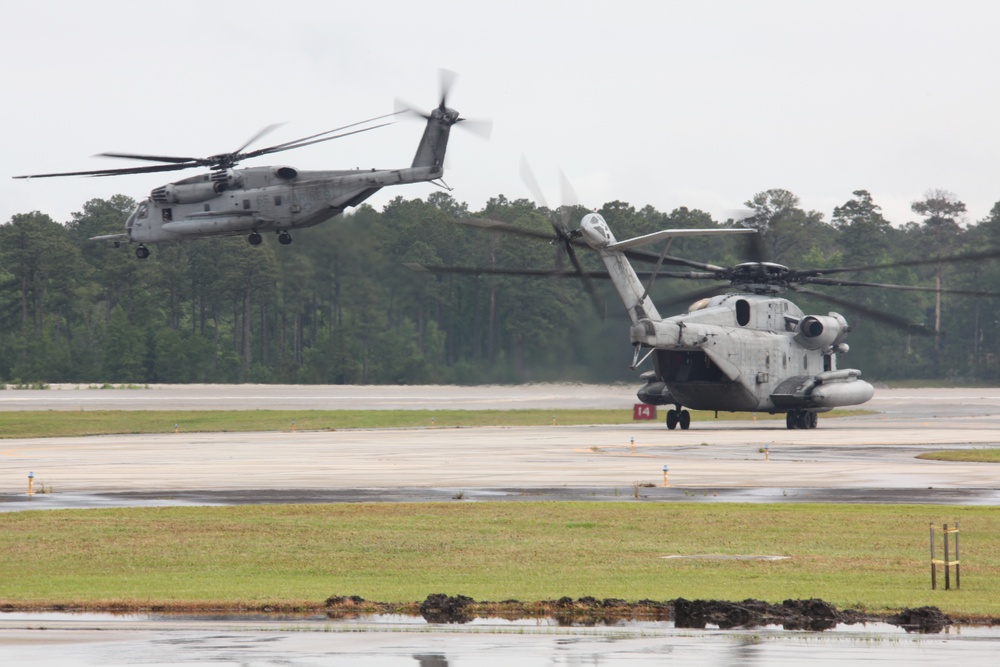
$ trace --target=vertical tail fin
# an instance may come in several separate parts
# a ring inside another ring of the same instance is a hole
[[[600,214],[592,213],[585,216],[581,222],[581,230],[588,244],[599,253],[609,273],[611,279],[626,309],[633,324],[644,319],[657,321],[661,318],[655,306],[649,297],[644,286],[622,250],[614,247],[617,243],[606,222]]]
[[[447,108],[442,100],[441,104],[426,116],[427,123],[411,167],[431,167],[439,177],[443,172],[443,166],[451,127],[460,120],[458,111]]]
[[[752,229],[735,229],[723,228],[701,229],[667,229],[619,242],[615,239],[603,217],[595,212],[585,216],[581,222],[580,230],[587,243],[599,253],[609,272],[612,281],[634,324],[643,319],[658,321],[661,317],[649,297],[646,288],[642,283],[625,255],[626,250],[675,237],[692,236],[710,236],[755,233]],[[707,271],[721,271],[724,269],[708,264],[695,264]],[[660,259],[662,263],[666,249]]]

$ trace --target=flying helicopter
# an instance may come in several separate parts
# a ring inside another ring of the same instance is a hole
[[[692,410],[785,414],[787,429],[816,429],[819,414],[835,408],[863,404],[872,398],[875,390],[858,369],[838,367],[838,356],[850,351],[845,341],[852,329],[841,313],[807,314],[781,293],[792,291],[858,310],[876,320],[916,334],[930,331],[893,314],[868,309],[850,301],[810,289],[804,285],[871,287],[997,297],[1000,293],[871,283],[825,276],[882,268],[890,265],[797,270],[772,262],[752,261],[726,268],[668,254],[671,240],[696,235],[755,234],[755,230],[740,228],[698,229],[668,229],[618,242],[602,215],[589,212],[574,231],[554,222],[555,237],[543,231],[472,218],[460,222],[490,230],[549,240],[570,258],[573,270],[537,270],[408,265],[412,269],[436,273],[526,275],[581,279],[597,305],[592,279],[610,279],[630,318],[629,337],[633,349],[632,370],[651,357],[653,369],[640,374],[645,384],[636,392],[641,403],[667,406],[666,427],[689,429]],[[694,301],[684,314],[662,318],[649,293],[657,277],[724,282],[674,299],[671,304]],[[894,263],[891,267],[993,258],[1000,252],[992,250],[974,254]],[[586,271],[576,257],[574,246],[596,250],[607,271]],[[653,272],[637,273],[629,260],[656,262]],[[661,253],[651,253],[638,248],[660,241],[667,241]],[[664,263],[685,266],[695,271],[661,271]]]
[[[245,150],[278,125],[268,126],[234,151],[201,158],[110,152],[100,154],[105,157],[160,163],[133,167],[14,176],[18,179],[82,176],[100,177],[205,168],[211,171],[154,188],[147,199],[139,203],[127,219],[124,233],[98,236],[90,240],[137,244],[135,255],[142,260],[150,255],[147,245],[217,236],[246,235],[250,245],[260,245],[265,232],[275,232],[281,245],[292,243],[291,230],[318,225],[361,203],[385,186],[438,181],[443,175],[445,155],[451,127],[466,120],[446,104],[454,73],[442,70],[442,94],[437,107],[428,113],[419,113],[427,122],[412,163],[409,168],[323,171],[303,171],[291,166],[235,167],[244,160],[287,151],[384,127],[394,115],[414,111],[406,107],[391,113],[261,149]],[[487,134],[488,126],[469,124]]]

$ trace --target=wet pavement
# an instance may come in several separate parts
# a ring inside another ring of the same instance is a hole
[[[417,618],[395,616],[334,622],[318,617],[305,618],[217,617],[211,619],[156,615],[128,615],[0,614],[0,642],[5,664],[56,665],[176,665],[199,664],[228,665],[371,665],[433,667],[468,665],[588,665],[640,667],[646,665],[803,665],[840,665],[849,660],[863,660],[868,665],[935,664],[991,665],[1000,651],[1000,629],[955,626],[934,635],[911,634],[884,623],[842,625],[824,632],[789,631],[773,626],[743,630],[681,630],[668,623],[627,621],[611,625],[566,627],[548,619],[524,621],[484,619],[461,625],[434,625]]]

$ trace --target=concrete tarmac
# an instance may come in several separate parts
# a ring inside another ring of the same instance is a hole
[[[0,510],[129,505],[436,500],[613,499],[749,501],[951,502],[1000,505],[1000,467],[995,464],[938,462],[916,459],[921,452],[944,449],[1000,446],[1000,389],[950,390],[881,390],[867,406],[878,414],[821,420],[818,430],[786,430],[783,420],[700,421],[686,431],[668,431],[661,422],[638,422],[628,425],[461,428],[436,427],[345,431],[191,434],[0,440]],[[552,409],[569,400],[577,405],[611,404],[631,410],[633,388],[537,385],[526,387],[353,388],[240,386],[221,390],[212,386],[139,390],[64,390],[3,393],[0,402],[54,409],[75,404],[106,407],[105,399],[88,401],[96,392],[139,409],[182,409],[189,401],[204,406],[234,402],[249,410],[295,403],[302,409],[336,409],[352,390],[374,409],[400,409],[400,405],[510,408],[530,397],[531,406]],[[53,491],[26,499],[28,471],[35,473],[35,490]]]

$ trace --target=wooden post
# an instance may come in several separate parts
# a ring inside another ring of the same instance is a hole
[[[959,524],[956,520],[955,525],[955,577],[956,589],[960,589],[960,567],[959,544],[959,537],[960,533],[959,528]]]
[[[935,550],[935,533],[934,524],[930,523],[930,542],[931,576],[932,590],[936,590],[936,573]]]
[[[931,580],[932,590],[936,590],[936,565],[941,564],[944,568],[945,590],[951,590],[951,567],[955,566],[955,587],[957,591],[960,587],[959,525],[957,521],[953,528],[949,529],[948,524],[943,524],[942,528],[943,540],[943,560],[936,559],[935,528],[933,522],[930,525]],[[952,534],[955,536],[954,557],[952,558],[949,541]]]
[[[949,537],[948,524],[943,524],[944,550],[944,562],[945,584],[945,590],[950,590],[950,572],[949,549]]]

